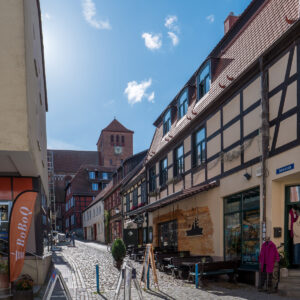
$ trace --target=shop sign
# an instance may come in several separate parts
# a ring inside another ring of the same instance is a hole
[[[294,163],[293,163],[291,164],[290,164],[286,166],[276,169],[276,173],[277,175],[291,170],[294,169]]]

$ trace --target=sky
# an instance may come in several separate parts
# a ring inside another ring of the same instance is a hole
[[[134,131],[134,154],[150,147],[155,128],[153,123],[172,100],[224,35],[224,21],[231,11],[239,16],[252,0],[74,0],[40,0],[41,4],[48,99],[47,128],[48,149],[90,150],[97,151],[96,144],[102,129],[115,118],[129,129]]]

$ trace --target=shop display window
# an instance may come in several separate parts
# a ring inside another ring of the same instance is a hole
[[[159,242],[159,247],[162,248],[168,248],[177,249],[178,242],[177,237],[177,220],[173,220],[171,221],[158,224]]]
[[[12,203],[11,201],[0,201],[0,251],[3,253],[7,253],[8,251],[8,239],[9,223],[9,219],[10,211]]]
[[[224,238],[225,260],[240,259],[243,265],[250,265],[255,266],[258,264],[259,248],[260,220],[259,199],[259,188],[254,189],[225,198],[224,203]]]

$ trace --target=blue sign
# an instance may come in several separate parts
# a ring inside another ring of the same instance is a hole
[[[280,174],[291,170],[294,169],[294,163],[293,163],[291,164],[290,164],[286,166],[276,169],[276,174]]]

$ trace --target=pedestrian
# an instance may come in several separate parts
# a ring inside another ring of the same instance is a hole
[[[73,243],[73,247],[75,247],[75,232],[73,231],[71,235],[72,243]]]

